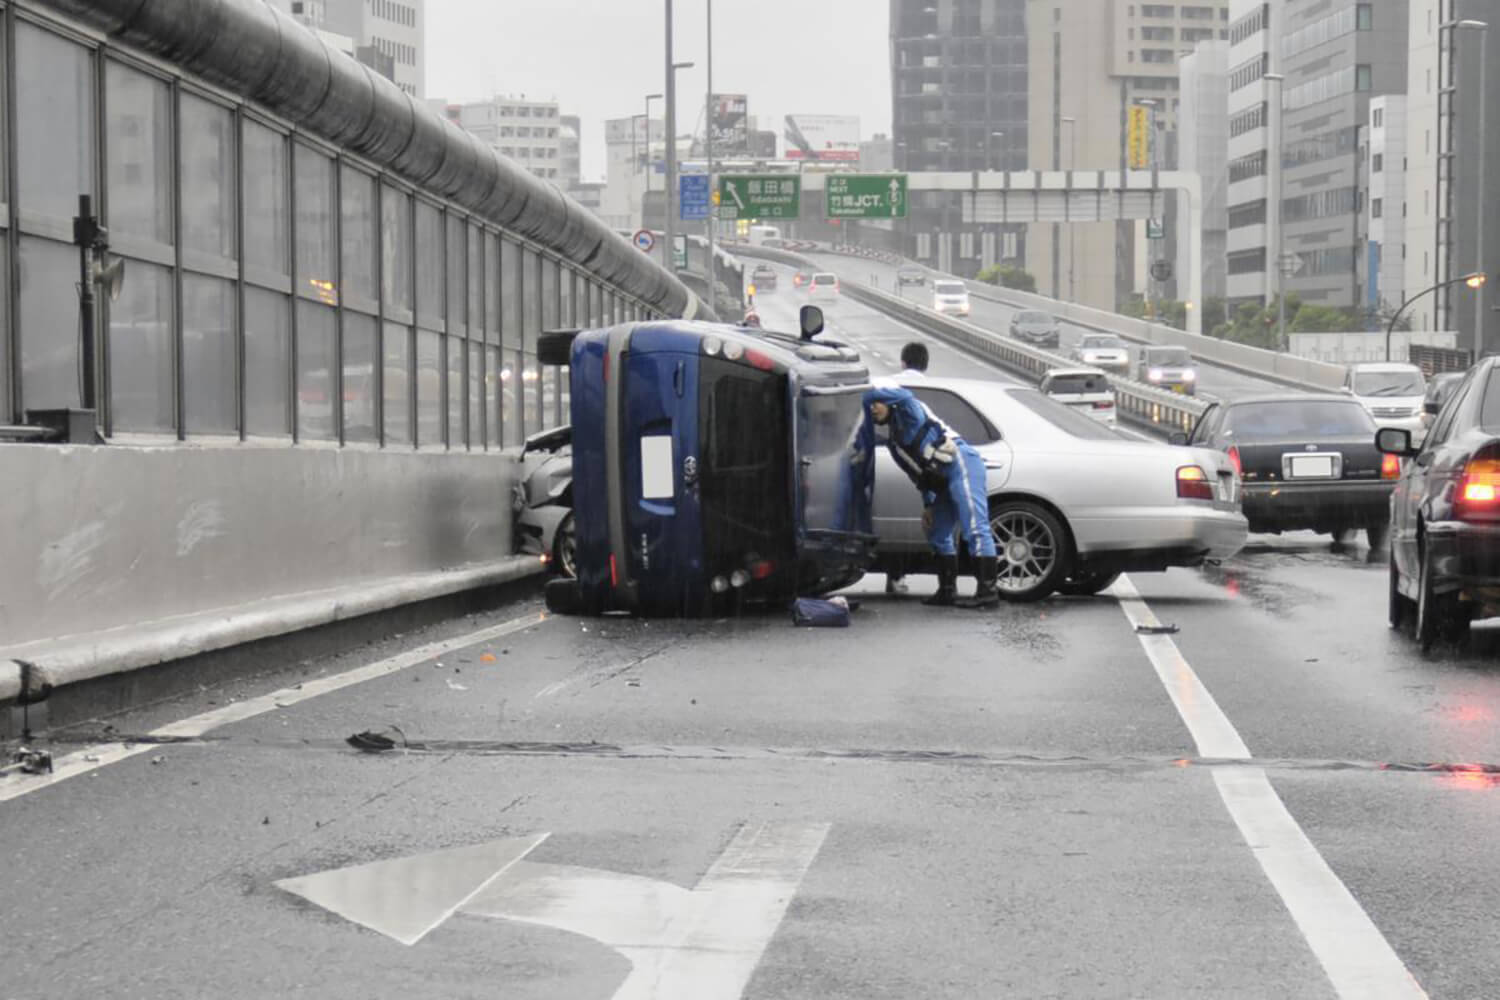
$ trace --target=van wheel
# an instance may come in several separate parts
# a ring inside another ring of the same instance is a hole
[[[1069,538],[1061,521],[1047,509],[1028,501],[1010,501],[991,508],[991,522],[999,564],[998,588],[1006,601],[1029,602],[1045,599],[1058,589],[1067,577],[1072,558]]]
[[[570,364],[571,356],[571,346],[576,336],[576,331],[550,331],[539,334],[537,345],[537,356],[540,364],[550,366],[566,366]]]
[[[560,577],[548,580],[544,588],[545,602],[548,612],[560,615],[576,615],[582,613],[582,598],[579,585],[575,579]]]
[[[552,563],[555,570],[567,578],[576,578],[576,535],[574,514],[570,511],[557,527],[554,538]]]

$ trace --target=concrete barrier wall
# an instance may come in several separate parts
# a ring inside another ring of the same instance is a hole
[[[142,629],[166,619],[216,612],[228,618],[255,602],[341,588],[350,594],[416,573],[456,572],[506,561],[511,551],[510,491],[518,466],[512,455],[403,452],[308,447],[70,446],[17,444],[0,450],[0,523],[14,528],[0,533],[0,660],[24,656],[33,641],[59,642],[112,629]]]

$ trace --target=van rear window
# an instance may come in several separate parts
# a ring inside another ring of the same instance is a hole
[[[1055,375],[1049,382],[1048,392],[1052,394],[1096,394],[1109,392],[1111,388],[1108,378],[1102,374]]]

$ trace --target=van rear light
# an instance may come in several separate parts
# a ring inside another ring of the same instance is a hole
[[[609,561],[610,571],[610,580],[612,588],[618,588],[618,578],[615,554],[611,553]]]
[[[775,363],[772,358],[756,350],[750,349],[745,352],[745,360],[754,367],[763,371],[772,371],[775,367]]]
[[[1237,476],[1243,478],[1243,470],[1241,458],[1239,451],[1237,447],[1231,447],[1228,451],[1227,456]]]
[[[765,560],[761,560],[752,563],[749,568],[752,578],[758,581],[767,579],[775,572],[775,565],[771,561]]]
[[[1177,469],[1177,494],[1179,498],[1213,501],[1214,497],[1213,485],[1204,470],[1198,466],[1188,466]]]
[[[1398,456],[1391,454],[1386,454],[1382,456],[1381,470],[1381,479],[1396,479],[1400,477],[1401,471],[1400,460]]]
[[[1109,410],[1114,409],[1115,405],[1114,401],[1097,401],[1093,403],[1093,409],[1098,410]]]

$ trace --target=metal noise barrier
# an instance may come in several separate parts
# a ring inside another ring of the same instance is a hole
[[[630,245],[593,213],[482,142],[366,66],[337,51],[265,0],[36,0],[93,29],[259,105],[287,121],[386,170],[423,191],[447,199],[479,217],[566,260],[670,317],[714,318],[713,311],[673,275]]]
[[[1078,366],[1074,360],[1028,346],[965,321],[937,314],[924,306],[848,280],[841,285],[842,293],[888,316],[1035,382],[1049,369]],[[1129,423],[1165,437],[1175,431],[1190,432],[1209,405],[1202,401],[1114,375],[1109,378],[1115,390],[1118,415]],[[761,247],[736,247],[735,253],[747,257],[765,259],[808,270],[820,269],[815,263],[794,253]]]

